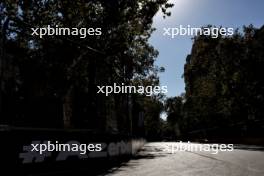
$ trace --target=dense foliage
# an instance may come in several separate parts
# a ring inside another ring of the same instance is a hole
[[[48,1],[36,0],[26,1],[22,0],[16,1],[6,0],[0,2],[0,42],[1,79],[0,108],[1,124],[54,127],[62,126],[67,127],[80,127],[105,131],[131,133],[132,112],[141,110],[131,110],[131,102],[137,102],[136,97],[122,94],[108,97],[96,94],[96,85],[110,85],[114,82],[118,83],[133,84],[134,80],[139,80],[156,84],[151,77],[156,77],[159,68],[153,65],[158,52],[147,42],[153,30],[152,25],[152,18],[160,8],[166,16],[171,14],[165,10],[173,5],[164,0],[106,0],[100,1],[96,0],[90,1],[79,0],[71,1]],[[31,35],[31,27],[44,27],[48,25],[72,28],[93,27],[102,29],[102,36],[89,36],[83,39],[75,36],[46,36],[41,39]]]
[[[184,72],[184,77],[186,85],[186,93],[182,101],[177,97],[173,99],[168,99],[167,104],[171,107],[175,107],[175,110],[168,109],[168,119],[173,125],[177,124],[179,129],[187,136],[196,133],[203,137],[207,137],[213,134],[217,136],[225,135],[230,136],[252,135],[257,136],[263,134],[263,130],[264,108],[264,81],[263,77],[264,57],[264,27],[257,29],[252,26],[244,27],[243,33],[236,32],[232,37],[219,37],[214,39],[209,36],[195,36],[191,54],[187,56]]]

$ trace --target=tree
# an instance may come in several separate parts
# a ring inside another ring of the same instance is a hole
[[[185,118],[187,119],[189,131],[201,129],[219,128],[224,129],[235,125],[241,132],[242,126],[253,129],[255,121],[263,120],[263,98],[263,88],[264,82],[261,76],[263,71],[262,67],[264,62],[263,57],[263,46],[264,27],[257,29],[252,26],[244,27],[244,34],[237,31],[232,37],[221,37],[214,39],[209,36],[198,36],[195,38],[191,54],[187,57],[185,66],[184,75],[186,86],[186,101],[184,105]],[[236,125],[242,124],[241,127]]]
[[[181,96],[178,96],[166,99],[165,104],[165,111],[167,114],[167,130],[166,135],[170,135],[166,137],[174,138],[174,139],[182,135],[181,134],[183,131],[184,133],[185,127],[183,115],[183,111],[184,95]]]
[[[165,16],[171,14],[165,10],[172,6],[165,0],[134,0],[130,1],[120,0],[87,1],[82,0],[72,1],[40,1],[36,0],[12,2],[8,0],[0,3],[1,11],[1,29],[5,26],[3,21],[8,21],[6,33],[1,33],[1,38],[8,38],[4,46],[9,49],[1,60],[5,60],[9,56],[13,59],[9,66],[14,68],[13,75],[7,79],[17,86],[10,84],[9,86],[14,88],[13,98],[10,102],[10,106],[16,102],[18,109],[10,108],[14,113],[11,118],[16,124],[36,126],[58,126],[62,125],[66,128],[82,126],[102,130],[131,132],[129,120],[131,120],[128,103],[130,98],[126,95],[105,96],[96,94],[96,85],[109,85],[113,82],[131,84],[135,77],[143,79],[155,72],[154,60],[158,53],[147,41],[153,31],[152,20],[157,11],[161,8]],[[48,25],[71,28],[76,27],[97,27],[102,29],[102,36],[89,36],[83,39],[75,36],[45,36],[41,38],[31,35],[31,27],[44,27]],[[2,115],[10,116],[11,110]],[[9,84],[5,84],[6,91]],[[63,117],[63,124],[60,123]],[[16,54],[12,51],[16,49]]]

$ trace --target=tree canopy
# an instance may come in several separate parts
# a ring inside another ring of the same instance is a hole
[[[70,1],[55,1],[51,0],[43,1],[38,0],[24,1],[17,1],[5,0],[0,3],[0,17],[1,31],[0,35],[1,73],[1,115],[3,123],[40,126],[62,126],[66,127],[77,126],[102,130],[131,132],[129,106],[132,98],[128,95],[118,95],[106,97],[96,94],[96,85],[108,85],[113,82],[120,83],[132,84],[137,80],[153,84],[151,77],[156,77],[159,70],[154,64],[158,52],[147,42],[154,29],[152,25],[154,15],[161,9],[166,17],[171,14],[166,10],[172,6],[167,0],[133,0],[129,1],[121,0],[86,1],[82,0]],[[48,25],[72,28],[93,27],[102,28],[102,36],[88,36],[82,39],[75,36],[45,36],[41,38],[31,35],[31,27],[44,27]]]
[[[244,28],[243,32],[236,31],[234,36],[213,38],[210,36],[199,35],[194,38],[191,54],[187,55],[186,62],[184,67],[185,93],[184,97],[176,97],[167,99],[166,103],[168,116],[167,121],[169,130],[171,131],[170,135],[177,137],[180,131],[182,137],[193,138],[225,137],[229,137],[233,136],[240,137],[244,135],[251,136],[258,136],[263,134],[263,127],[260,126],[263,124],[264,113],[263,109],[264,105],[264,81],[263,77],[264,55],[264,27],[257,29],[251,25]]]

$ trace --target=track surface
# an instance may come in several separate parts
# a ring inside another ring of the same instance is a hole
[[[253,148],[248,146],[240,146],[241,149],[235,149],[230,152],[220,152],[217,154],[211,154],[211,152],[183,151],[179,151],[172,153],[169,147],[179,145],[179,143],[165,142],[158,142],[154,143],[148,143],[144,146],[142,151],[133,159],[119,168],[114,168],[111,172],[106,175],[111,176],[264,176],[264,152],[257,148]],[[197,144],[191,144],[194,145],[199,145]]]

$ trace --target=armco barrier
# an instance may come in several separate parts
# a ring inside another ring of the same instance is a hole
[[[133,155],[144,145],[145,140],[141,138],[136,138],[128,135],[118,134],[110,134],[102,133],[86,130],[67,130],[45,129],[23,128],[5,127],[0,129],[1,145],[1,163],[3,163],[2,168],[4,168],[3,173],[9,173],[0,175],[11,175],[15,174],[24,175],[61,175],[81,175],[79,173],[91,175],[105,172],[112,167],[116,167],[124,161],[128,160]],[[48,144],[48,142],[53,144],[57,143],[62,144],[100,144],[102,149],[101,151],[88,151],[82,154],[78,151],[45,151],[41,154],[36,151],[32,151],[32,145]]]

